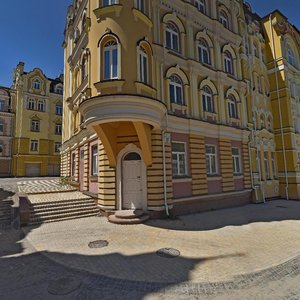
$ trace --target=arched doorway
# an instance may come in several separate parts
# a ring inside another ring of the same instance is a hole
[[[118,209],[124,210],[135,209],[147,210],[147,188],[146,167],[142,157],[142,154],[140,149],[136,147],[132,147],[131,148],[129,144],[119,155],[117,170],[118,184]]]

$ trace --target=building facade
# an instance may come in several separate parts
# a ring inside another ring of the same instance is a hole
[[[14,123],[15,117],[13,110],[13,102],[10,89],[5,87],[0,87],[0,177],[6,177],[11,175],[12,165],[12,149],[13,141]]]
[[[156,215],[185,212],[223,207],[251,202],[252,197],[251,174],[249,148],[251,120],[248,115],[249,81],[244,75],[242,60],[243,29],[247,26],[245,20],[243,2],[238,0],[216,1],[137,1],[93,1],[83,0],[74,2],[68,11],[64,45],[65,53],[65,87],[62,159],[62,174],[78,185],[79,189],[96,195],[101,209],[105,211],[120,209],[142,209]]]
[[[40,69],[36,68],[30,72],[24,72],[24,63],[20,62],[15,69],[12,98],[14,103],[15,121],[13,151],[13,161],[12,176],[59,176],[60,172],[60,154],[62,130],[63,92],[63,79],[61,75],[59,78],[53,79],[47,78]]]

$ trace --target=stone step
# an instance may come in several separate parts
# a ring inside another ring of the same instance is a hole
[[[40,206],[38,205],[34,207],[30,207],[30,212],[35,213],[42,212],[46,212],[65,211],[74,208],[81,209],[90,208],[94,208],[96,207],[94,201],[93,203],[89,203],[84,202],[80,203],[72,204],[67,204],[67,205],[63,203],[59,205],[60,204],[54,205],[56,206],[51,205],[47,206]]]
[[[57,201],[47,202],[35,203],[31,203],[30,207],[34,209],[38,208],[49,207],[53,207],[53,208],[57,207],[75,205],[79,205],[84,204],[95,205],[95,200],[93,199],[71,199],[67,200]]]
[[[149,219],[149,217],[148,215],[144,215],[140,217],[136,218],[124,219],[126,218],[118,218],[114,215],[110,215],[108,218],[108,221],[115,224],[126,225],[130,225],[143,223]]]
[[[30,225],[34,225],[43,223],[56,222],[71,219],[83,218],[86,217],[97,216],[99,215],[99,211],[98,209],[94,211],[90,211],[67,213],[57,215],[43,216],[32,218],[34,217],[30,218],[29,226]]]
[[[99,210],[98,208],[94,206],[90,206],[90,207],[83,208],[79,207],[71,207],[67,209],[62,210],[58,210],[52,211],[54,210],[42,211],[39,212],[31,211],[31,215],[30,218],[39,217],[49,217],[57,215],[62,215],[75,212],[78,213],[82,212],[83,213],[88,211],[91,212],[99,212]]]
[[[119,210],[115,212],[115,216],[118,218],[125,219],[133,219],[138,218],[142,216],[143,216],[144,212],[141,210]]]

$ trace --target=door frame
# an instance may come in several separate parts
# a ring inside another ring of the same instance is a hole
[[[147,169],[144,161],[143,156],[142,150],[135,145],[133,144],[128,144],[125,148],[120,151],[117,158],[116,179],[116,185],[117,183],[116,190],[117,201],[116,206],[117,210],[123,210],[122,205],[123,198],[122,189],[122,181],[123,177],[122,170],[122,165],[124,157],[129,153],[134,152],[139,154],[141,158],[141,170],[142,192],[142,209],[147,212]]]

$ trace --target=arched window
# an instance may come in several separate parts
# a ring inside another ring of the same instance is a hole
[[[84,81],[87,75],[87,61],[85,55],[82,59],[81,70],[81,78],[82,82]]]
[[[118,46],[116,41],[114,40],[109,40],[104,46],[104,79],[106,80],[113,79],[117,79],[118,77]]]
[[[149,79],[148,72],[148,55],[144,48],[140,46],[139,49],[139,80],[142,82],[147,84],[148,82],[148,77]]]
[[[200,39],[198,44],[199,60],[201,62],[206,64],[210,64],[210,54],[209,47],[207,43],[204,39]]]
[[[166,31],[166,47],[170,49],[178,52],[180,51],[179,32],[177,26],[170,22],[167,24]]]
[[[290,47],[289,45],[287,49],[288,58],[288,62],[292,65],[296,67],[296,59],[295,55],[293,51]]]
[[[224,62],[225,72],[229,74],[234,75],[233,61],[232,56],[230,53],[231,52],[225,51],[224,54]]]
[[[228,29],[229,28],[229,24],[228,17],[224,10],[220,10],[219,15],[219,21],[224,27]]]
[[[206,112],[214,112],[213,95],[212,91],[208,86],[204,86],[202,93],[202,103],[203,111]]]
[[[35,90],[36,89],[39,90],[41,86],[41,84],[39,80],[37,78],[34,82],[33,86]]]
[[[183,85],[181,79],[176,75],[172,75],[170,78],[169,93],[170,91],[170,102],[182,105],[184,104],[183,89]]]
[[[205,14],[206,14],[206,5],[205,0],[195,0],[195,5],[199,11]]]
[[[235,97],[233,95],[229,95],[228,98],[228,103],[227,101],[228,109],[228,113],[230,118],[234,118],[236,119],[238,118],[237,109],[237,105]]]

